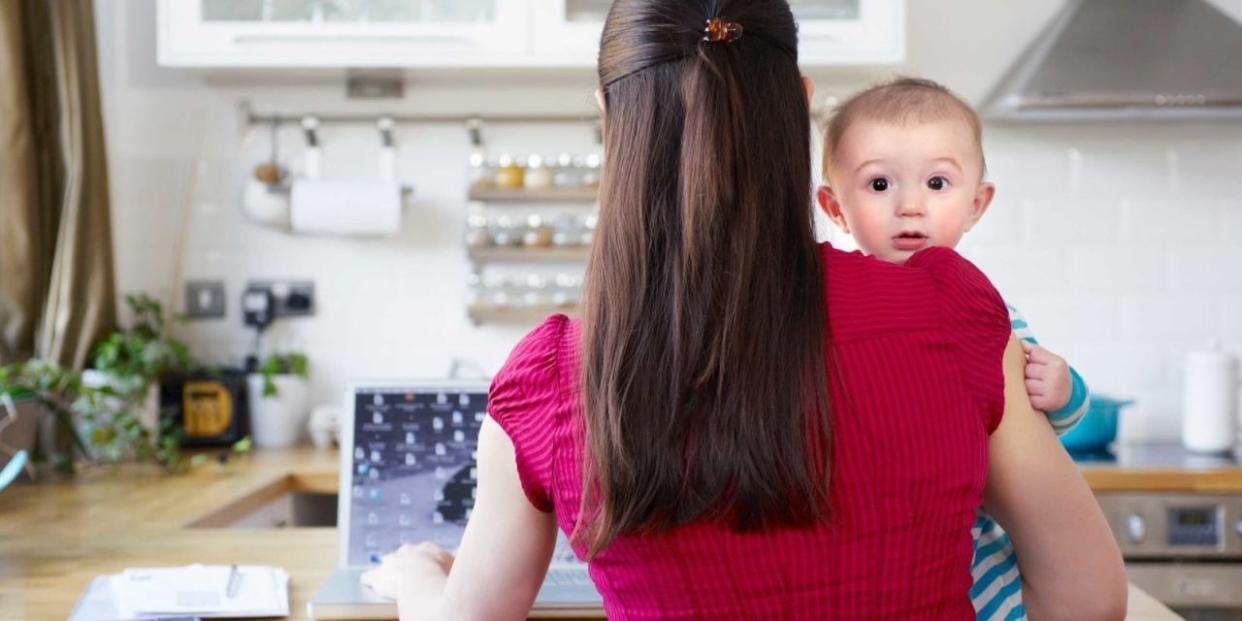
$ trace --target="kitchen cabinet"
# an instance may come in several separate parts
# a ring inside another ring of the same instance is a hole
[[[790,0],[791,7],[799,24],[800,63],[804,66],[856,64],[883,64],[898,63],[904,60],[905,34],[905,0]],[[571,64],[584,61],[588,65],[594,65],[602,28],[611,0],[536,0],[532,19],[533,57],[541,64]]]
[[[497,64],[495,60],[526,56],[530,0],[158,0],[158,62],[168,66],[226,67],[381,67],[478,66]]]
[[[289,67],[314,68],[355,67],[593,67],[596,61],[600,34],[611,0],[158,0],[158,62],[167,66],[232,68]],[[790,0],[800,27],[800,55],[803,66],[896,63],[904,59],[905,0]]]

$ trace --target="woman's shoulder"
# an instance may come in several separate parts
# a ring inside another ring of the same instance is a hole
[[[957,323],[957,328],[970,332],[986,331],[1008,334],[1010,330],[1008,309],[999,293],[985,274],[972,263],[950,248],[932,247],[917,252],[907,260],[906,265],[924,271],[932,281],[938,292],[940,312],[950,324]]]
[[[924,272],[885,262],[857,251],[847,252],[824,243],[821,248],[828,326],[834,341],[841,342],[877,337],[935,326],[939,321],[937,309],[938,297],[933,281]]]
[[[579,330],[578,322],[562,314],[555,314],[548,317],[520,340],[511,352],[507,360],[493,380],[493,391],[500,385],[522,389],[526,391],[550,389],[558,382],[565,357],[575,355],[572,338]]]
[[[863,303],[878,296],[881,300],[896,295],[910,302],[937,305],[944,303],[955,304],[964,301],[980,303],[990,308],[1001,299],[990,281],[978,268],[951,248],[931,247],[916,252],[903,264],[889,263],[855,251],[843,251],[824,241],[821,245],[825,278],[831,290],[835,288],[846,294],[854,293]],[[935,296],[919,296],[923,293],[935,293]]]
[[[892,264],[861,253],[842,251],[825,242],[821,247],[831,326],[838,337],[915,329],[921,326],[943,325],[946,319],[955,329],[964,322],[981,321],[990,325],[1002,321],[1007,326],[1008,316],[1001,298],[985,275],[976,267],[952,249],[939,247],[928,248],[915,253],[903,264]]]
[[[551,461],[556,443],[557,431],[564,422],[565,400],[570,398],[567,388],[573,384],[568,378],[576,352],[577,323],[561,313],[547,318],[517,343],[503,367],[493,378],[488,397],[488,415],[502,428],[513,444],[519,477],[526,495],[535,507],[543,511],[551,511],[553,503]]]

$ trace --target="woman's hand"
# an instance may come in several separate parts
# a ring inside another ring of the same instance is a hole
[[[455,557],[432,542],[423,542],[416,545],[406,544],[394,552],[383,556],[379,566],[362,574],[361,582],[381,596],[398,600],[404,609],[409,601],[413,610],[426,609],[433,605],[441,593]]]

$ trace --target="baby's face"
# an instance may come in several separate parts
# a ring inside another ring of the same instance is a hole
[[[955,247],[985,212],[994,192],[993,185],[982,181],[982,164],[970,126],[964,119],[949,119],[904,125],[865,120],[857,121],[845,131],[828,175],[828,185],[819,189],[817,199],[830,218],[847,233],[852,234],[863,252],[891,262],[903,262],[918,250],[931,246]]]

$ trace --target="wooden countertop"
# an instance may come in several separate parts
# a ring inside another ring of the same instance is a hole
[[[182,476],[166,476],[151,466],[95,467],[74,480],[14,486],[0,494],[0,619],[65,619],[93,577],[137,566],[171,566],[195,563],[218,564],[269,564],[283,567],[291,576],[291,619],[306,619],[306,603],[335,566],[335,528],[238,529],[223,526],[287,492],[335,493],[338,488],[336,451],[297,450],[260,451],[223,466],[208,465]],[[1242,469],[1231,474],[1172,472],[1131,473],[1094,466],[1085,470],[1089,482],[1099,491],[1134,491],[1145,489],[1200,491],[1242,491]],[[1146,621],[1180,618],[1132,585],[1128,619]]]
[[[1242,493],[1242,467],[1212,468],[1161,467],[1139,468],[1121,468],[1105,464],[1100,465],[1090,464],[1079,467],[1089,485],[1095,493],[1151,492],[1217,493]]]

